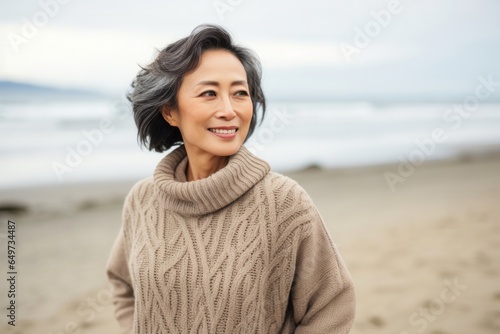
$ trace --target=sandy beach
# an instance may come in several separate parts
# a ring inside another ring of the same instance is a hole
[[[383,166],[338,170],[311,169],[287,174],[298,181],[315,201],[354,279],[357,293],[357,316],[351,333],[437,334],[468,333],[481,334],[500,333],[500,156],[437,162],[426,162],[391,191],[384,175],[386,171],[396,171],[398,166]],[[135,180],[123,182],[16,189],[0,191],[0,250],[2,273],[6,273],[6,226],[9,219],[16,222],[17,254],[17,300],[16,327],[7,325],[6,311],[7,303],[5,274],[1,280],[1,333],[36,333],[47,334],[80,333],[110,334],[120,332],[115,321],[104,269],[111,246],[118,231],[123,199]]]

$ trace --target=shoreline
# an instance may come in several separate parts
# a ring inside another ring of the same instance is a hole
[[[21,185],[17,187],[0,188],[0,215],[58,215],[66,215],[97,206],[121,204],[129,190],[140,178],[126,178],[120,180],[59,183],[35,185]],[[389,172],[396,174],[401,163],[392,163],[388,164],[378,164],[350,167],[326,168],[320,167],[314,164],[300,169],[282,172],[278,171],[279,173],[292,178],[299,177],[304,174],[316,174],[318,178],[322,175],[338,177],[360,174],[382,174]],[[413,165],[414,173],[418,173],[418,169],[439,168],[454,165],[500,160],[500,150],[491,150],[486,152],[467,153],[446,159],[426,160],[420,166]],[[412,175],[403,178],[404,180],[411,179]],[[389,191],[391,186],[387,184]]]

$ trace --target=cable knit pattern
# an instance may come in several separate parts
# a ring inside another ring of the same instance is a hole
[[[348,333],[354,317],[354,294],[351,278],[310,198],[296,182],[284,176],[269,171],[268,164],[253,155],[243,147],[229,159],[227,166],[205,179],[187,182],[185,174],[187,163],[186,150],[181,146],[168,155],[159,163],[153,177],[137,182],[127,197],[123,212],[123,224],[108,261],[107,272],[112,288],[117,318],[124,331],[133,333]]]

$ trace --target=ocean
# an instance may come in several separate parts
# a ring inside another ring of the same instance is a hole
[[[251,151],[269,162],[273,170],[283,172],[311,167],[330,168],[343,168],[409,162],[417,165],[428,161],[477,155],[500,150],[500,104],[482,104],[475,106],[466,106],[459,104],[393,104],[316,102],[275,102],[271,101],[264,120],[246,144]],[[152,175],[156,164],[165,154],[150,152],[138,146],[135,125],[129,108],[124,99],[106,100],[14,103],[0,103],[0,189],[29,186],[141,178]]]

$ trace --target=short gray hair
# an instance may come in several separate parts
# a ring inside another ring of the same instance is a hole
[[[257,57],[251,50],[234,44],[230,35],[225,29],[216,25],[200,25],[194,29],[190,35],[175,42],[160,50],[154,61],[140,70],[132,83],[132,89],[127,95],[128,100],[132,103],[134,117],[138,130],[138,140],[151,151],[163,152],[175,145],[182,144],[183,140],[179,129],[168,124],[163,118],[161,111],[164,105],[173,108],[177,108],[177,95],[184,75],[198,66],[203,51],[221,49],[229,51],[239,59],[245,69],[253,107],[253,113],[247,138],[253,133],[257,122],[257,112],[260,107],[264,118],[266,107],[266,101],[261,85],[262,72],[260,63]]]

